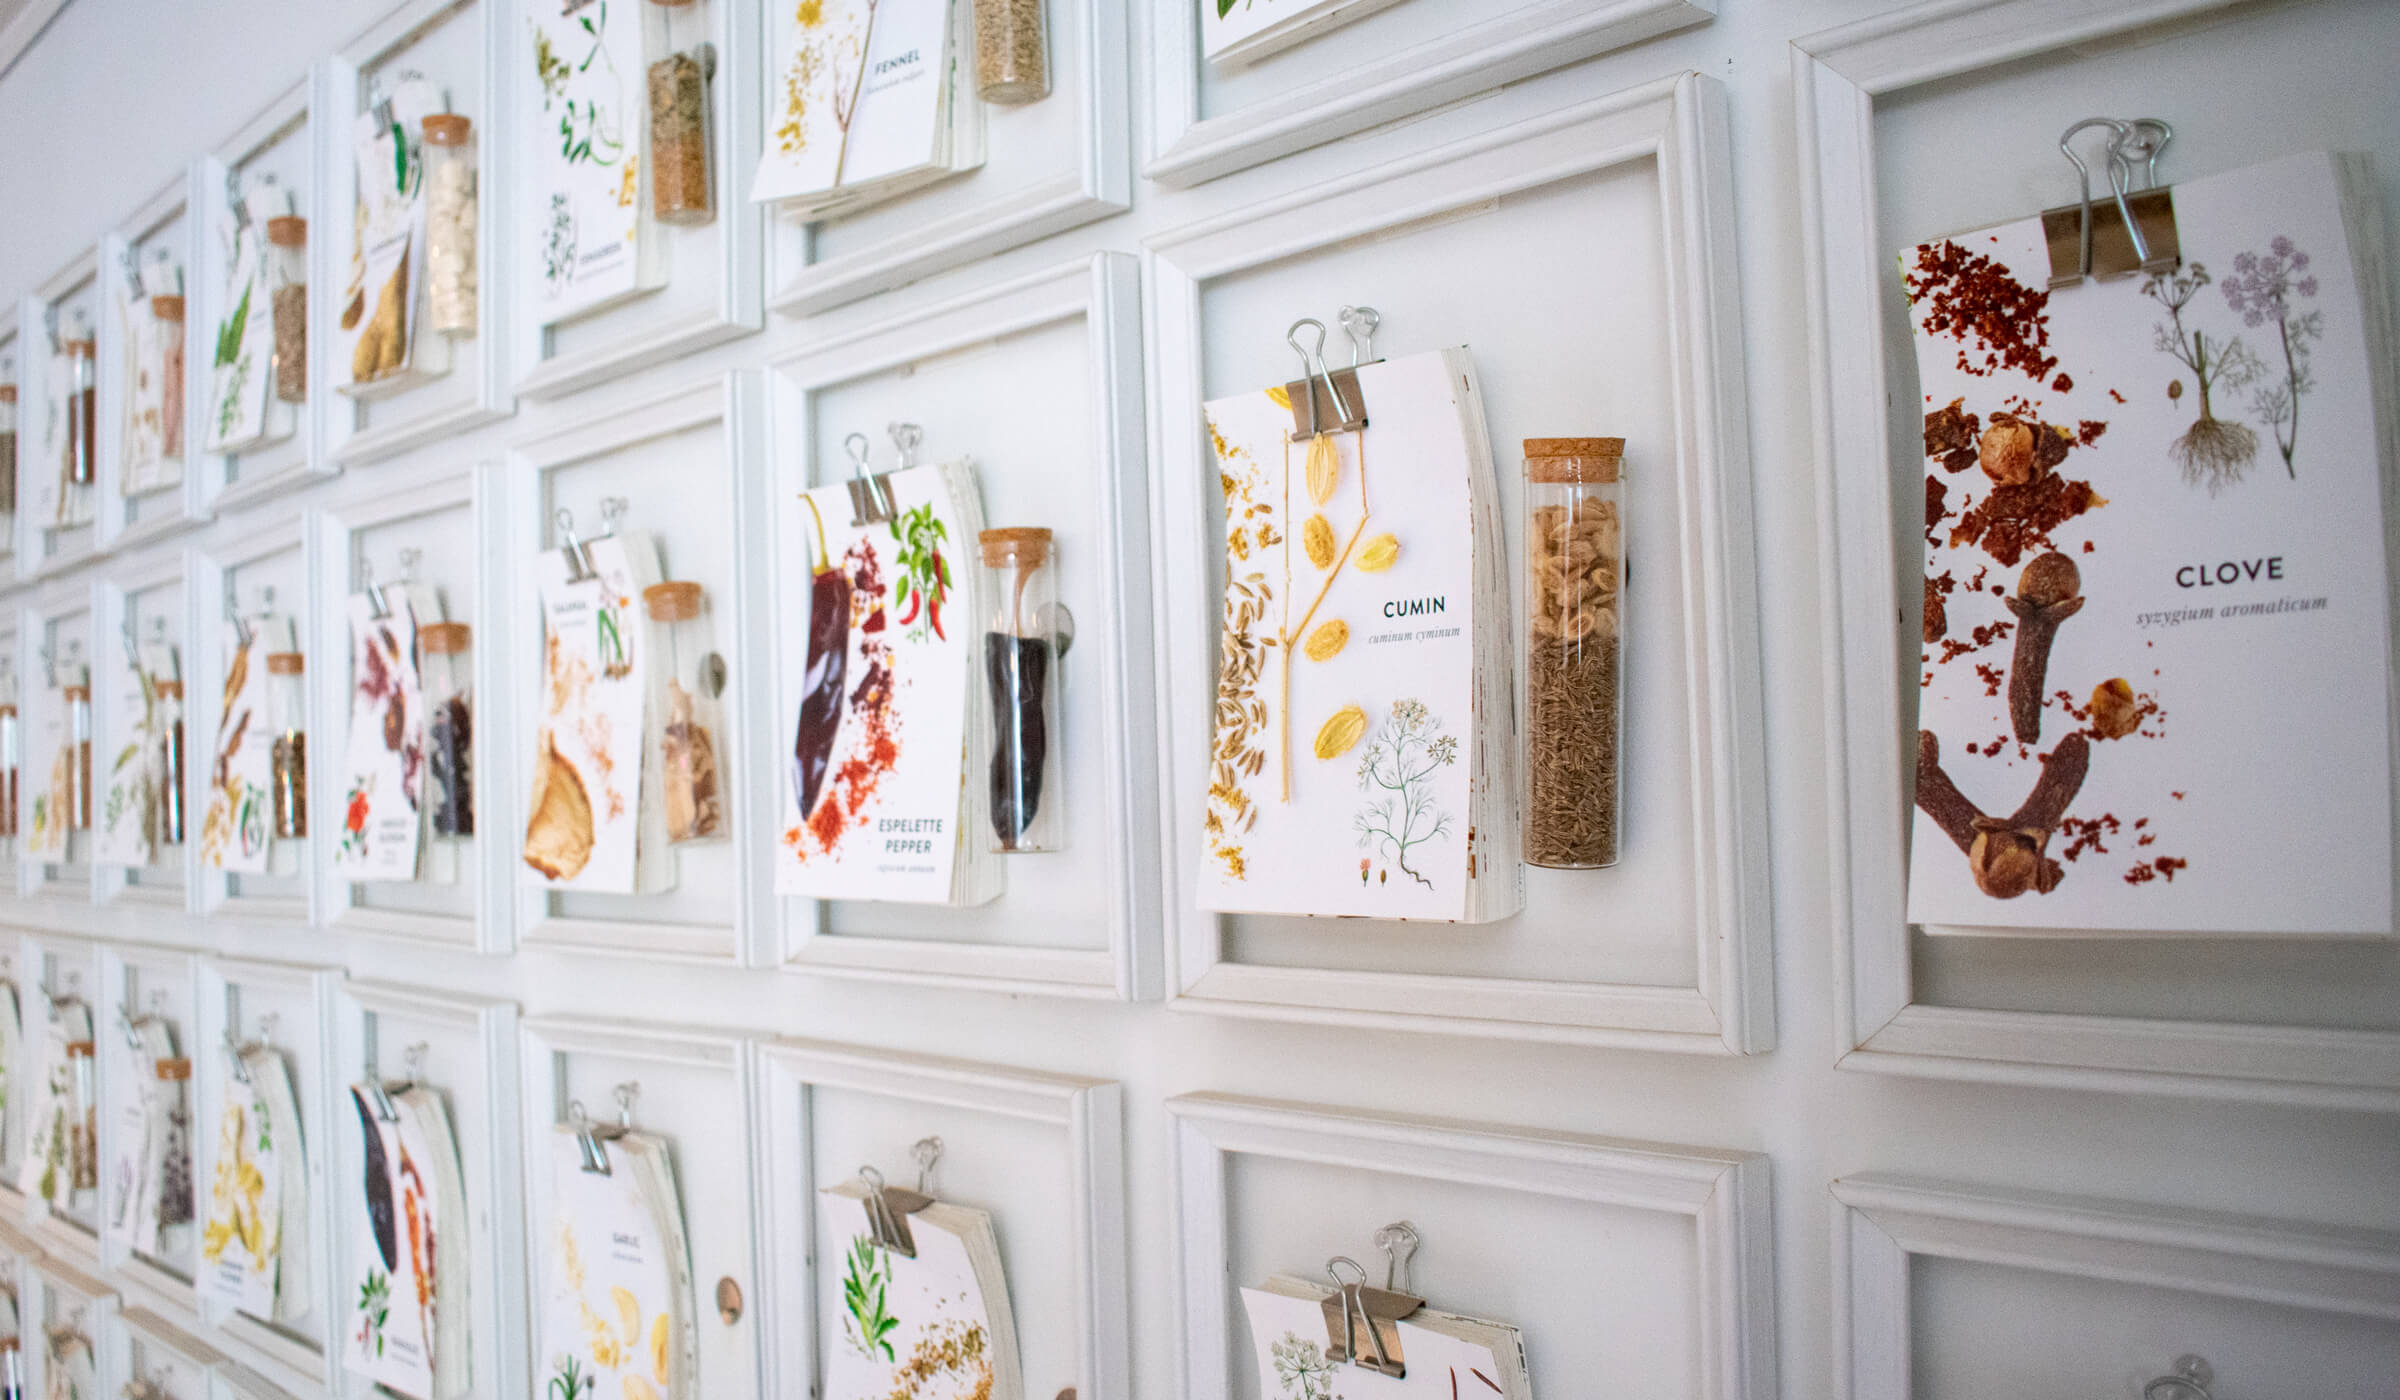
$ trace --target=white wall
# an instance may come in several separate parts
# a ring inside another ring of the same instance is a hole
[[[1877,0],[1726,0],[1716,23],[1582,65],[1573,81],[1600,95],[1684,66],[1721,78],[1730,95],[1757,524],[1780,1048],[1744,1062],[1329,1029],[1117,1005],[853,983],[527,952],[502,961],[426,954],[361,938],[308,935],[307,955],[343,961],[355,975],[507,995],[531,1011],[695,1020],[1117,1078],[1126,1086],[1135,1393],[1160,1399],[1177,1394],[1164,1098],[1202,1088],[1763,1152],[1773,1157],[1779,1347],[1785,1395],[1835,1395],[1828,1181],[1851,1172],[1888,1170],[2389,1230],[2400,1226],[2400,1136],[2389,1117],[2115,1093],[2040,1090],[1848,1073],[1836,1067],[1824,797],[1817,521],[1788,40],[1890,7]],[[2034,209],[2065,189],[2048,143],[2101,90],[2178,122],[2184,173],[2227,168],[2299,143],[2375,149],[2387,207],[2400,214],[2400,114],[2386,69],[2400,49],[2400,11],[2372,0],[2311,0],[2156,45],[2105,52],[2080,69],[2050,58],[1897,103],[1884,119],[1887,246]],[[0,85],[0,295],[14,297],[38,283],[377,12],[360,2],[75,0]],[[2236,1324],[2162,1294],[2079,1285],[2070,1294],[2023,1273],[1977,1266],[1923,1279],[1919,1377],[1934,1395],[2129,1394],[2133,1372],[2182,1348],[2210,1353],[2228,1379],[2225,1398],[2387,1392],[2400,1372],[2400,1339],[2391,1328],[2331,1328],[2327,1349],[2277,1352],[2277,1365],[2323,1367],[2298,1388],[2229,1354],[2259,1333],[2255,1309]],[[542,426],[719,368],[754,365],[810,327],[776,317],[765,336],[735,342],[370,471],[390,475],[482,454]],[[1960,971],[1956,996],[2137,1004],[2145,966],[2036,959],[2015,967]],[[1145,231],[1183,223],[1211,207],[1211,188],[1165,196],[1142,185],[1131,213],[942,279],[946,289],[1096,249],[1136,249]],[[2347,955],[2329,982],[2376,987],[2341,1019],[2377,1027],[2400,1023],[2400,958],[2388,947]],[[2122,1310],[2124,1346],[2079,1331],[2067,1355],[2091,1365],[2070,1375],[2049,1346],[2062,1311]],[[220,946],[257,955],[294,955],[299,935],[224,929]],[[1616,1393],[1607,1375],[1536,1374],[1550,1397]],[[1539,305],[1519,314],[1528,342],[1548,333]]]

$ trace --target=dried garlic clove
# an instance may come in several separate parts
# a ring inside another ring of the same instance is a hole
[[[1325,661],[1337,654],[1346,646],[1350,630],[1344,620],[1334,619],[1321,624],[1312,631],[1304,645],[1305,656],[1314,661]]]
[[[1316,757],[1322,760],[1338,758],[1353,748],[1363,736],[1367,727],[1367,718],[1362,708],[1354,703],[1339,710],[1326,720],[1315,737],[1313,748]]]
[[[1305,461],[1306,487],[1312,500],[1320,506],[1329,501],[1339,483],[1341,465],[1339,453],[1331,434],[1319,433],[1311,438]]]
[[[1307,556],[1312,565],[1321,570],[1331,567],[1335,556],[1335,539],[1331,524],[1321,513],[1311,516],[1304,524],[1302,531],[1302,542]]]
[[[1357,564],[1360,569],[1367,572],[1382,572],[1392,567],[1399,555],[1399,547],[1395,537],[1387,532],[1377,536],[1367,542],[1358,555]]]

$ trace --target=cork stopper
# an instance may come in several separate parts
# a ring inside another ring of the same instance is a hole
[[[702,585],[690,581],[668,581],[647,587],[642,595],[651,620],[662,622],[687,621],[698,617],[701,611],[703,594]]]
[[[150,298],[150,308],[154,318],[164,321],[182,322],[185,318],[185,299],[182,295],[162,294]]]
[[[307,240],[307,221],[303,216],[285,215],[269,218],[266,223],[266,235],[269,243],[280,247],[295,248],[304,247]]]
[[[13,718],[17,716],[19,712],[18,707],[15,703],[0,703],[0,717]]]
[[[1624,438],[1618,437],[1524,439],[1525,475],[1529,482],[1565,484],[1604,484],[1619,481]]]
[[[1045,563],[1051,548],[1052,530],[1042,527],[1013,527],[985,530],[980,533],[979,542],[984,564],[991,567],[1037,568]]]
[[[451,655],[467,653],[471,647],[471,629],[468,623],[457,622],[438,622],[422,625],[418,632],[419,644],[426,654]]]
[[[304,674],[305,663],[303,654],[295,651],[270,653],[266,658],[266,667],[269,674],[295,676]]]
[[[89,685],[71,684],[62,687],[62,696],[70,703],[77,701],[89,702],[91,693]]]
[[[181,699],[184,695],[184,686],[180,680],[162,680],[155,682],[158,695],[166,699]]]
[[[427,114],[422,123],[424,141],[432,145],[450,147],[462,146],[468,143],[472,129],[471,119],[461,114],[449,113]]]
[[[13,384],[0,384],[0,403],[17,403],[18,395],[17,386]]]
[[[63,352],[70,357],[94,358],[96,354],[96,343],[95,339],[69,339],[63,342]]]

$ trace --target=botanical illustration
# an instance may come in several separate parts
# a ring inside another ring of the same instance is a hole
[[[1502,1382],[1515,1381],[1517,1394],[1529,1393],[1518,1332],[1504,1324],[1426,1310],[1390,1326],[1405,1364],[1404,1375],[1394,1376],[1343,1361],[1327,1322],[1331,1290],[1306,1280],[1277,1275],[1262,1288],[1240,1289],[1260,1394],[1271,1400],[1487,1400],[1510,1393]]]
[[[805,216],[842,201],[842,190],[938,171],[950,157],[952,105],[947,77],[953,0],[775,0],[772,72],[777,75],[766,117],[765,141],[750,194],[754,201],[784,201],[795,215]]]
[[[2170,930],[2389,929],[2389,798],[2353,779],[2359,743],[2380,775],[2386,735],[2337,705],[2288,704],[2288,675],[2343,671],[2347,695],[2381,697],[2387,684],[2381,653],[2360,657],[2340,612],[2386,610],[2368,371],[2358,312],[2301,251],[2346,239],[2329,159],[2314,155],[2176,187],[2182,262],[2172,270],[2047,289],[2048,249],[2034,220],[1924,245],[1902,256],[1923,397],[1924,557],[1909,914],[1935,924]],[[2331,800],[2360,822],[2358,879],[2307,877]],[[2324,465],[2312,480],[2294,467],[2303,403]],[[2252,472],[2263,429],[2287,461],[2285,478]],[[2251,336],[2264,336],[2281,372],[2258,354]]]
[[[351,1303],[344,1363],[350,1371],[404,1395],[432,1400],[435,1374],[436,1212],[429,1178],[434,1169],[431,1147],[423,1138],[414,1115],[394,1102],[395,1117],[384,1118],[370,1085],[352,1085],[349,1096],[359,1131],[364,1187],[345,1209],[351,1238]]]
[[[2294,458],[2298,441],[2302,397],[2314,386],[2309,367],[2309,346],[2324,335],[2323,311],[2301,307],[2317,296],[2320,280],[2309,272],[2310,255],[2280,233],[2271,239],[2265,254],[2247,250],[2233,257],[2233,274],[2220,285],[2230,309],[2241,316],[2245,326],[2257,330],[2272,324],[2284,371],[2278,380],[2269,369],[2252,399],[2252,412],[2271,430],[2289,476],[2296,477]]]
[[[125,652],[120,645],[114,676],[113,712],[123,717],[124,736],[111,755],[99,810],[95,858],[99,863],[136,868],[151,864],[158,838],[157,810],[161,777],[160,741],[163,713],[156,682],[170,678],[153,676],[138,653]]]
[[[1353,819],[1361,846],[1383,854],[1403,874],[1430,888],[1434,882],[1408,864],[1412,848],[1450,835],[1452,816],[1437,805],[1438,791],[1431,779],[1437,769],[1456,763],[1457,737],[1440,733],[1441,725],[1417,699],[1396,700],[1358,765],[1358,784],[1371,798]]]
[[[417,874],[422,828],[421,812],[426,763],[426,726],[417,643],[417,601],[406,588],[392,587],[379,594],[357,593],[348,598],[351,690],[341,783],[344,794],[341,823],[333,853],[335,869],[351,880],[410,880]]]
[[[1328,1357],[1319,1341],[1301,1338],[1298,1334],[1288,1331],[1270,1347],[1270,1363],[1278,1385],[1277,1396],[1295,1400],[1333,1400],[1333,1385],[1340,1363]]]
[[[1363,13],[1378,7],[1374,0],[1250,0],[1186,0],[1197,8],[1204,56],[1223,63],[1238,60],[1246,62],[1297,42],[1308,23],[1353,8]]]
[[[1015,1361],[1013,1324],[996,1266],[980,1272],[975,1259],[998,1259],[987,1215],[955,1206],[908,1217],[915,1256],[884,1248],[866,1228],[862,1184],[848,1183],[820,1195],[820,1221],[827,1238],[850,1238],[841,1271],[827,1270],[826,1331],[841,1338],[823,1357],[822,1400],[980,1400],[1017,1391],[1017,1377],[1000,1372]],[[974,1248],[962,1230],[978,1237]]]
[[[556,322],[634,291],[640,281],[639,248],[640,95],[645,84],[641,59],[645,18],[640,0],[537,0],[531,20],[531,98],[539,104],[534,123],[539,135],[532,200],[539,217],[528,220],[533,264],[540,270],[544,323]]]
[[[951,900],[962,797],[972,638],[952,623],[958,581],[948,554],[949,541],[972,537],[966,494],[974,489],[969,466],[955,463],[897,470],[881,478],[892,505],[887,521],[854,520],[848,485],[820,487],[797,496],[785,516],[788,537],[802,541],[804,559],[788,566],[785,597],[793,615],[810,619],[798,685],[784,826],[778,843],[777,888],[782,893],[937,902]]]
[[[595,577],[577,582],[560,550],[545,550],[537,563],[545,623],[543,709],[521,858],[546,883],[631,894],[639,886],[644,771],[641,757],[647,704],[647,650],[628,623],[639,588],[656,579],[655,548],[646,535],[605,537],[586,546]]]
[[[1328,391],[1316,384],[1317,420],[1297,386],[1277,385],[1203,406],[1224,510],[1223,597],[1204,812],[1201,904],[1212,909],[1403,918],[1462,918],[1469,912],[1469,764],[1460,760],[1477,710],[1473,616],[1477,593],[1474,475],[1478,452],[1460,425],[1460,388],[1438,353],[1366,365],[1352,390],[1369,404],[1367,427],[1336,429]]]
[[[213,869],[245,873],[265,872],[269,860],[272,751],[265,706],[265,670],[254,655],[256,638],[268,628],[267,620],[258,620],[248,632],[229,622],[226,646],[227,663],[218,727],[211,753],[207,804],[202,821],[201,850],[204,863]]]
[[[273,1316],[283,1244],[284,1157],[280,1149],[280,1129],[243,1058],[232,1058],[220,1086],[222,1106],[206,1216],[201,1229],[202,1287],[207,1294],[259,1318]]]
[[[42,691],[26,765],[35,775],[28,802],[23,854],[47,861],[64,861],[68,851],[77,757],[67,729],[65,697],[60,687],[52,686]]]

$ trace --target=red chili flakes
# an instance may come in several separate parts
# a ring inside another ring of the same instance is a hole
[[[1986,685],[1986,697],[1997,696],[2006,679],[2004,673],[1997,668],[1987,663],[1978,663],[1975,667],[1976,674]]]
[[[2088,554],[2094,552],[2095,547],[2093,541],[2085,540],[2081,547],[2082,552]]]
[[[2108,392],[2112,400],[2119,404],[2123,404],[2127,402],[2124,396],[2117,390],[2111,388]]]
[[[1997,620],[1974,628],[1968,640],[1944,639],[1941,654],[1936,664],[1946,665],[1962,656],[1987,648],[2008,637],[2013,632],[2013,621]]]
[[[1937,543],[1935,529],[1948,516],[1947,503],[1948,487],[1937,477],[1928,474],[1926,478],[1924,506],[1926,539],[1930,543]]]
[[[1978,459],[1978,444],[1981,428],[1979,415],[1964,411],[1962,398],[1925,416],[1923,430],[1925,456],[1936,461],[1948,472],[1957,473],[1975,465]]]
[[[2177,872],[2188,867],[2189,862],[2181,858],[2162,856],[2146,862],[2134,864],[2123,877],[2126,883],[2133,885],[2142,885],[2161,878],[2171,882]]]
[[[2182,791],[2172,791],[2171,795],[2173,799],[2179,801],[2184,800],[2186,793]]]
[[[2105,839],[2121,831],[2120,820],[2112,814],[2104,814],[2090,821],[2067,816],[2060,821],[2059,832],[2070,839],[2059,854],[2062,861],[2073,862],[2086,852],[2108,854]]]
[[[1951,547],[1978,546],[2004,567],[2015,567],[2026,553],[2054,547],[2050,534],[2062,525],[2108,503],[2089,484],[2048,473],[2022,485],[1996,487],[1983,501],[1966,510],[1949,536]]]
[[[2106,432],[2108,425],[2105,421],[2084,419],[2079,421],[2076,437],[2077,446],[2091,446]]]
[[[2056,392],[2063,393],[2071,392],[2074,386],[2074,381],[2068,374],[2061,372],[2052,382],[2051,388]]]
[[[1948,335],[1962,344],[1956,361],[1963,372],[1984,377],[2003,367],[2042,380],[2057,366],[2057,357],[2046,354],[2048,335],[2046,313],[2048,294],[2020,283],[1997,261],[1946,240],[1917,249],[1916,271],[1904,279],[1910,303],[1926,302],[1922,324],[1927,335]]]

